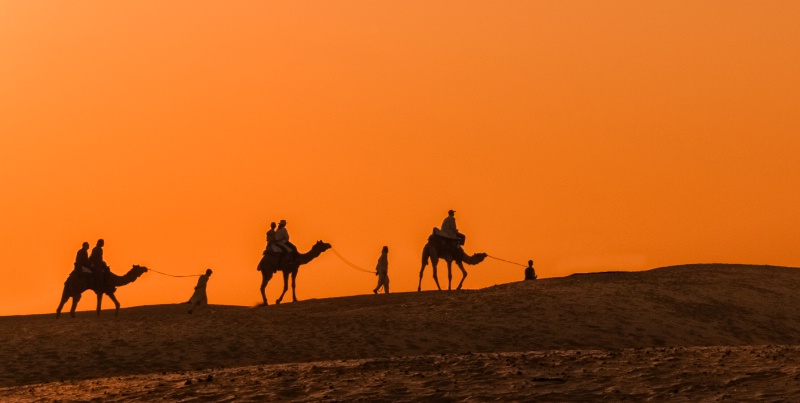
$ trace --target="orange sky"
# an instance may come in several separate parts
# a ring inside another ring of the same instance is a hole
[[[258,262],[269,222],[285,218],[293,241],[303,252],[321,238],[354,263],[372,270],[384,244],[388,246],[392,290],[416,290],[422,245],[430,231],[454,208],[460,229],[468,235],[466,249],[522,263],[532,258],[541,277],[600,270],[637,270],[682,263],[727,262],[800,266],[800,187],[795,182],[800,169],[800,3],[793,1],[660,2],[530,1],[294,1],[210,2],[0,1],[0,247],[5,260],[0,271],[0,315],[53,312],[80,243],[104,237],[106,260],[117,273],[137,263],[165,272],[188,275],[215,268],[208,290],[211,303],[251,305],[260,300]],[[299,299],[369,293],[377,277],[354,271],[329,252],[299,271]],[[196,281],[149,274],[116,293],[124,306],[186,301]],[[468,269],[467,289],[520,280],[523,268],[492,260]],[[273,302],[282,286],[273,280],[266,291]],[[78,309],[93,309],[93,294],[86,294]],[[434,287],[428,271],[422,287]]]

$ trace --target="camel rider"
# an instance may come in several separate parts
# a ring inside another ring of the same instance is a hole
[[[458,232],[454,215],[456,211],[452,210],[448,210],[448,215],[443,221],[440,234],[447,238],[459,240],[458,245],[464,245],[465,240],[466,236]]]
[[[289,236],[288,231],[286,228],[287,221],[283,220],[279,221],[278,228],[275,233],[274,243],[273,246],[273,250],[280,253],[285,252],[291,253],[295,255],[297,254],[297,250],[295,246],[289,242]]]
[[[89,258],[92,267],[92,271],[94,274],[95,284],[98,285],[98,289],[103,285],[105,276],[107,271],[109,270],[107,265],[103,259],[103,252],[104,240],[100,238],[93,249]]]
[[[77,252],[76,257],[74,264],[74,272],[81,274],[91,274],[92,272],[91,268],[92,266],[90,261],[88,252],[90,245],[88,242],[84,242],[81,249]]]
[[[270,249],[275,242],[276,230],[275,231],[276,225],[275,221],[270,224],[270,230],[266,233],[266,237],[267,245],[265,250],[263,254],[266,255],[266,254]]]

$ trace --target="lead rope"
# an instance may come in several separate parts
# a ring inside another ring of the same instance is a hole
[[[335,255],[341,259],[341,260],[352,268],[359,271],[372,274],[376,272],[368,270],[367,270],[360,267],[350,262],[343,257],[335,248],[331,248]]]
[[[516,265],[523,267],[527,267],[527,266],[522,264],[510,261],[492,256],[487,254],[487,257],[508,263]]]
[[[200,274],[192,275],[174,275],[165,273],[151,269],[148,268],[148,271],[150,271],[167,276],[174,277],[197,277],[201,276]]]

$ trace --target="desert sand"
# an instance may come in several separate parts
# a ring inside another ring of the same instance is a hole
[[[189,315],[185,304],[122,308],[118,317],[105,310],[99,318],[87,310],[56,320],[54,314],[0,317],[0,401],[164,400],[171,401],[293,401],[326,400],[411,401],[419,400],[666,401],[800,401],[800,270],[793,268],[715,264],[668,267],[642,272],[605,272],[500,285],[480,290],[438,291],[369,295],[304,301],[264,307],[210,306]]]

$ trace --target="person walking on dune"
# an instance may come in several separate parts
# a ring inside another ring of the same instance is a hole
[[[376,295],[382,286],[387,295],[389,292],[388,264],[388,246],[383,246],[381,255],[378,260],[376,267],[376,274],[378,277],[378,283],[376,287],[373,291]]]
[[[189,301],[192,305],[188,313],[191,314],[196,307],[202,305],[204,306],[208,304],[206,289],[209,278],[213,271],[210,268],[206,270],[205,274],[200,276],[197,284],[194,289],[194,292]]]

